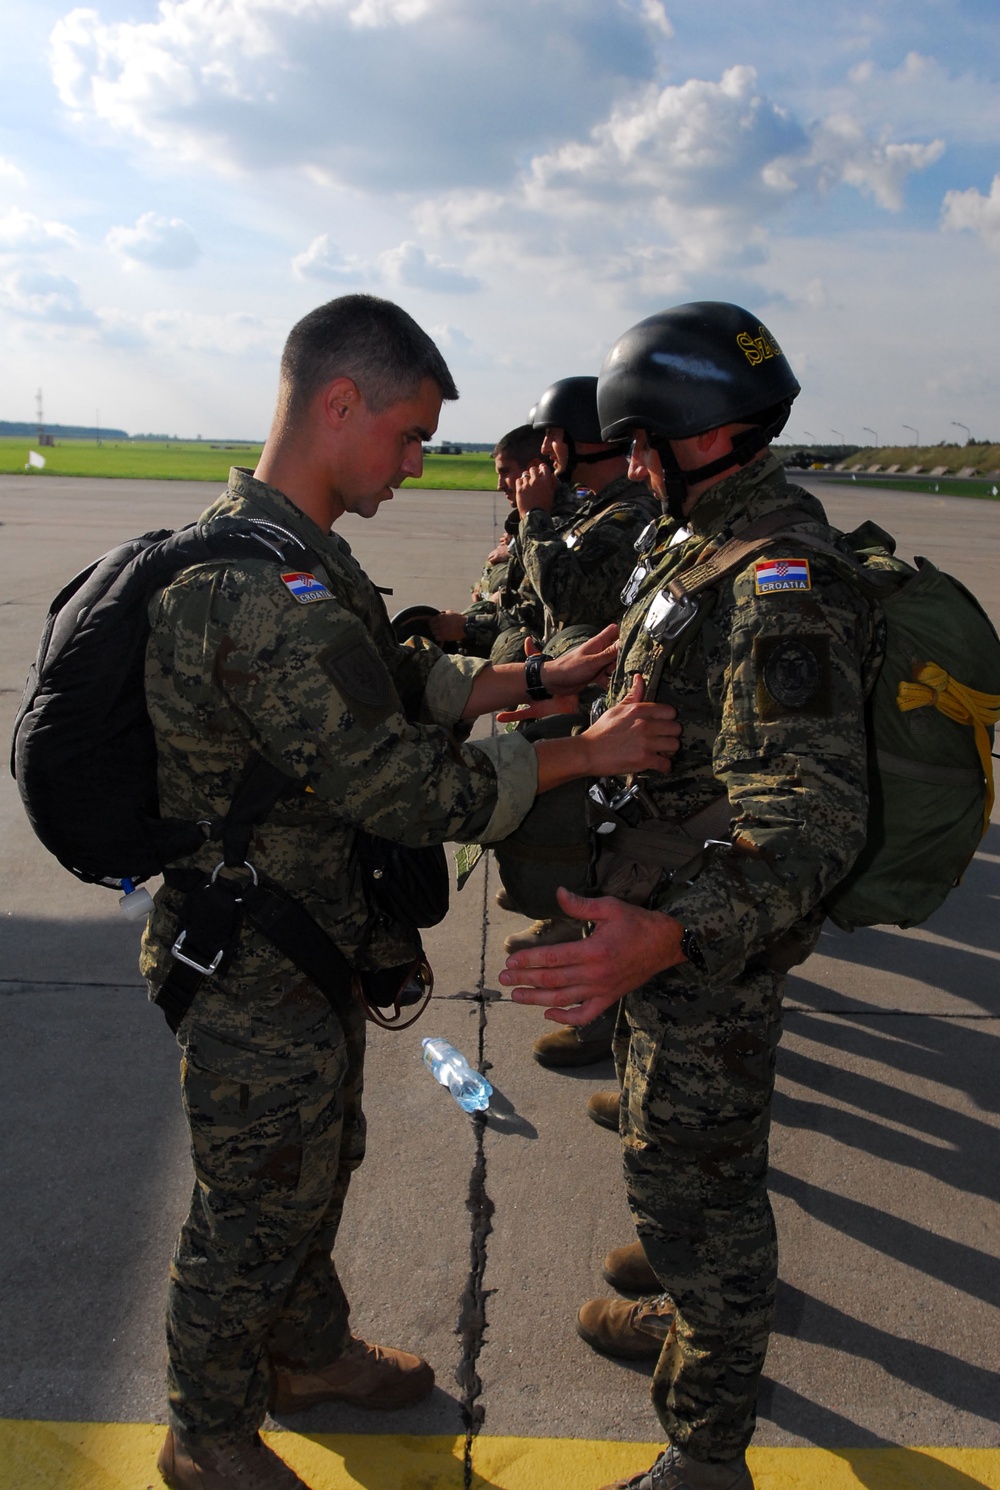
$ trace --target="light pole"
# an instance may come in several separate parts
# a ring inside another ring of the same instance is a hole
[[[802,431],[809,439],[815,443],[817,441],[817,437],[811,432],[807,430]]]
[[[877,448],[879,444],[877,431],[867,426],[863,426],[863,430],[873,435],[875,445]]]
[[[838,436],[841,445],[844,445],[846,442],[843,433],[831,427],[831,432]]]
[[[918,448],[920,443],[919,434],[919,430],[905,423],[901,426],[914,433],[915,437],[915,444]]]
[[[951,421],[953,426],[962,428],[965,432],[967,437],[967,443],[971,445],[971,433],[968,427],[958,421]]]

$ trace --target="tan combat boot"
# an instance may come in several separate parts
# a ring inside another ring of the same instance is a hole
[[[625,1480],[619,1480],[601,1490],[755,1490],[744,1453],[720,1462],[704,1462],[695,1460],[676,1445],[670,1445],[658,1458],[650,1469]]]
[[[505,953],[509,955],[522,950],[527,950],[579,940],[583,937],[586,923],[572,918],[560,917],[536,920],[522,931],[509,934],[503,944]]]
[[[673,1325],[674,1305],[669,1296],[662,1294],[657,1297],[643,1299],[633,1303],[626,1300],[594,1299],[584,1304],[578,1312],[577,1331],[583,1340],[601,1353],[620,1359],[657,1360]]]
[[[371,1344],[353,1336],[345,1351],[330,1365],[317,1369],[291,1367],[273,1362],[271,1412],[279,1417],[329,1401],[341,1402],[364,1409],[391,1410],[412,1405],[428,1395],[434,1386],[434,1372],[428,1363],[415,1354]]]
[[[620,1091],[595,1093],[588,1100],[586,1107],[588,1115],[595,1123],[616,1133],[620,1131]]]
[[[588,1027],[563,1026],[557,1030],[540,1037],[531,1049],[534,1059],[547,1068],[558,1069],[584,1066],[609,1058],[611,1054],[611,1036],[602,1032],[595,1037],[590,1035]]]
[[[250,1440],[234,1445],[210,1447],[189,1447],[169,1429],[157,1460],[157,1467],[164,1482],[172,1490],[310,1490],[303,1480],[255,1434]]]
[[[606,1281],[621,1292],[651,1296],[662,1286],[648,1261],[641,1242],[637,1240],[633,1243],[610,1250],[603,1259],[602,1272]]]

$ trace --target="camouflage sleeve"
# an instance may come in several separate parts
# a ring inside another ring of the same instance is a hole
[[[634,542],[649,520],[649,513],[615,504],[605,516],[577,535],[571,527],[565,535],[554,527],[550,515],[537,509],[529,512],[521,524],[519,538],[527,579],[557,626],[587,624],[593,633],[622,616],[621,592],[636,563]]]
[[[363,620],[333,596],[303,606],[286,590],[273,566],[204,571],[173,618],[174,629],[195,628],[197,670],[191,687],[203,689],[206,676],[240,721],[242,733],[261,754],[335,804],[347,823],[409,845],[494,836],[498,825],[508,833],[530,807],[536,787],[535,753],[508,746],[509,735],[486,750],[477,744],[459,745],[443,727],[410,722],[392,675]],[[480,663],[434,654],[427,695],[432,704],[436,693],[444,713],[451,712],[460,692],[465,697]],[[181,643],[174,655],[186,655]]]
[[[812,569],[811,588],[807,593],[784,591],[757,593],[756,563],[736,580],[728,662],[722,683],[722,725],[714,750],[713,773],[726,787],[734,813],[734,848],[714,850],[706,867],[678,893],[666,891],[663,907],[695,933],[704,954],[710,982],[717,983],[737,974],[748,959],[804,917],[845,874],[864,845],[867,817],[866,735],[864,713],[866,659],[871,655],[874,631],[871,609],[847,583]]]

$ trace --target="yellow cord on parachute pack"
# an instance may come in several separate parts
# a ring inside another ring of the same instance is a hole
[[[897,693],[897,707],[904,712],[931,705],[956,722],[973,726],[986,788],[983,833],[988,827],[994,803],[992,759],[987,727],[996,724],[1000,718],[1000,695],[989,695],[967,687],[956,680],[943,668],[933,662],[928,662],[917,671],[913,682],[900,682]]]

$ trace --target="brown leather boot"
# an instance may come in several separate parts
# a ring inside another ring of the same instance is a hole
[[[669,1297],[662,1294],[658,1297],[644,1299],[631,1303],[625,1300],[594,1299],[584,1304],[578,1313],[577,1330],[583,1340],[601,1353],[618,1358],[656,1360],[673,1325],[674,1307]]]
[[[334,1362],[323,1368],[296,1368],[272,1363],[272,1414],[280,1417],[328,1401],[342,1402],[365,1409],[390,1410],[410,1405],[427,1396],[434,1386],[434,1373],[429,1364],[417,1355],[368,1343],[353,1336],[346,1349]]]
[[[169,1429],[157,1460],[159,1473],[170,1490],[310,1490],[303,1480],[255,1434],[253,1438],[239,1444],[213,1447],[189,1447]]]
[[[611,1053],[611,1036],[601,1031],[596,1037],[590,1036],[588,1027],[563,1026],[558,1029],[539,1038],[531,1049],[534,1059],[547,1068],[568,1068],[588,1065],[608,1058]]]
[[[510,955],[517,951],[564,943],[582,939],[586,923],[572,918],[560,917],[536,920],[523,930],[509,934],[503,943],[505,954]]]
[[[588,1100],[586,1108],[589,1117],[597,1124],[617,1133],[620,1129],[620,1091],[594,1093]]]
[[[670,1445],[658,1458],[650,1469],[625,1480],[619,1480],[601,1490],[755,1490],[744,1453],[720,1462],[704,1462],[695,1460],[676,1445]]]
[[[641,1242],[637,1240],[633,1243],[610,1250],[603,1259],[602,1272],[606,1281],[621,1292],[645,1295],[652,1295],[662,1286],[648,1261]]]

